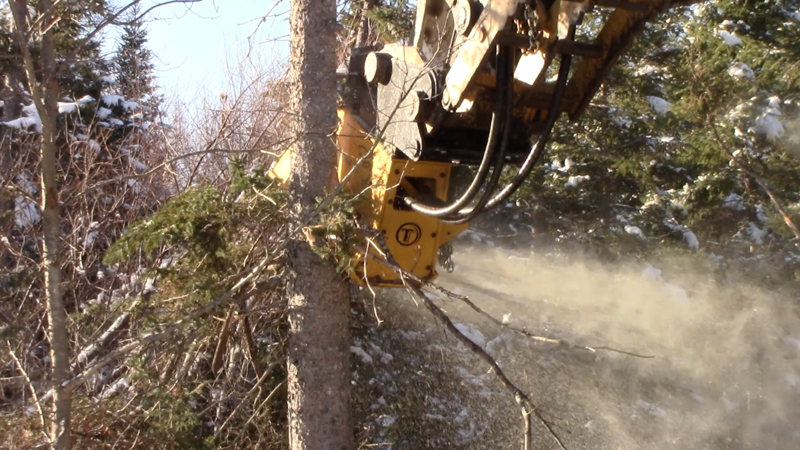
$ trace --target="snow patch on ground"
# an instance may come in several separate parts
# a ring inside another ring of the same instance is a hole
[[[392,355],[383,351],[380,347],[375,344],[370,342],[369,345],[373,353],[374,354],[378,355],[379,359],[382,364],[387,364],[391,363],[394,359]]]
[[[132,179],[128,179],[127,182],[128,186],[131,187],[134,194],[138,194],[142,192],[142,184],[137,181],[138,180]]]
[[[18,181],[18,187],[27,194],[32,197],[38,194],[38,185],[32,181],[28,173],[22,173],[17,177]]]
[[[398,419],[394,416],[383,415],[385,416],[383,416],[379,417],[378,421],[381,426],[384,427],[389,427],[393,425],[396,421]]]
[[[89,226],[89,231],[85,236],[83,244],[84,248],[91,247],[96,241],[99,235],[99,222],[93,221]]]
[[[129,157],[129,162],[134,169],[139,172],[143,172],[147,170],[148,166],[136,158],[134,157]]]

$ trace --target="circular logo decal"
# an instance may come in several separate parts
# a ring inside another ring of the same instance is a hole
[[[417,224],[411,223],[405,223],[398,228],[396,235],[396,239],[399,244],[403,246],[409,246],[414,244],[418,242],[421,237],[422,233],[420,228]]]

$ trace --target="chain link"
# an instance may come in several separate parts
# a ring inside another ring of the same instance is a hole
[[[539,48],[539,43],[540,31],[538,25],[538,16],[534,8],[527,4],[526,3],[523,15],[527,23],[527,29],[529,40],[529,45],[528,52],[536,52]]]

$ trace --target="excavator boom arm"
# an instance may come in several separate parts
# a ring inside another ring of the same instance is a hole
[[[396,44],[353,49],[347,73],[342,80],[342,102],[338,140],[341,150],[338,171],[340,181],[353,170],[346,187],[351,193],[370,191],[358,207],[367,242],[351,267],[351,274],[358,283],[382,286],[402,286],[403,280],[390,266],[395,264],[425,281],[436,277],[436,258],[450,270],[448,242],[466,228],[469,221],[484,211],[505,203],[522,183],[543,154],[550,132],[563,112],[576,121],[587,108],[606,76],[648,21],[672,7],[694,3],[687,0],[418,0],[413,45]],[[450,186],[451,168],[458,163],[477,167],[468,188],[457,194]],[[507,165],[518,168],[511,180],[501,187],[499,175]]]

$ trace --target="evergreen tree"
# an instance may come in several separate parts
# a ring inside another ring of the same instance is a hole
[[[585,240],[589,229],[600,246],[618,238],[648,247],[647,243],[671,243],[680,247],[701,248],[718,253],[743,255],[767,250],[768,243],[787,252],[798,252],[784,240],[795,235],[788,223],[797,223],[800,211],[800,163],[792,156],[798,149],[798,134],[792,129],[798,122],[798,79],[793,68],[797,65],[800,19],[797,0],[770,2],[738,2],[722,0],[669,11],[647,25],[611,72],[587,111],[577,123],[559,121],[546,158],[517,197],[521,204],[534,206],[538,230],[564,236],[571,234]],[[588,15],[584,23],[591,26],[595,15]],[[775,261],[793,260],[790,254]],[[502,214],[519,214],[513,210],[504,210]]]
[[[339,13],[339,22],[345,26],[343,40],[348,45],[367,46],[377,44],[386,44],[400,42],[409,43],[414,29],[415,7],[406,0],[367,0],[355,2],[349,2],[347,7]]]
[[[33,29],[32,38],[22,46],[4,5],[0,5],[0,25],[11,24],[0,29],[0,76],[7,81],[0,100],[3,116],[0,120],[0,203],[0,229],[6,244],[0,251],[3,273],[15,275],[0,277],[0,312],[5,317],[14,316],[19,327],[9,336],[8,344],[26,358],[25,364],[45,365],[41,354],[28,352],[27,348],[48,347],[53,341],[37,330],[44,329],[42,303],[27,302],[27,296],[57,298],[44,279],[42,259],[48,251],[59,256],[57,263],[47,260],[48,279],[56,280],[58,303],[48,301],[49,310],[69,314],[87,324],[96,320],[114,320],[120,312],[108,310],[84,316],[81,311],[100,293],[115,285],[132,265],[113,270],[101,264],[102,253],[130,222],[155,208],[159,201],[144,182],[129,177],[148,169],[141,155],[141,140],[132,140],[145,126],[137,117],[138,103],[108,91],[110,61],[101,55],[102,42],[93,37],[97,24],[106,23],[111,14],[104,1],[70,1],[54,2],[51,12],[45,2],[15,2],[11,5],[27,11],[45,11],[43,20],[18,14],[16,22]],[[36,80],[30,80],[21,65],[24,47],[31,52],[26,59],[34,69]],[[44,98],[35,88],[46,83],[46,110],[33,105],[33,95]],[[77,332],[71,337],[78,348],[86,346],[94,337]],[[42,23],[50,24],[50,15],[58,18],[41,33]],[[47,236],[48,248],[42,249],[42,235]],[[45,179],[47,188],[42,188],[41,179]],[[13,446],[30,446],[20,442]]]
[[[138,7],[133,7],[130,20],[122,29],[114,59],[117,87],[119,94],[128,99],[136,99],[141,107],[144,120],[152,121],[158,114],[162,98],[157,93],[152,52],[147,47],[147,32]]]

